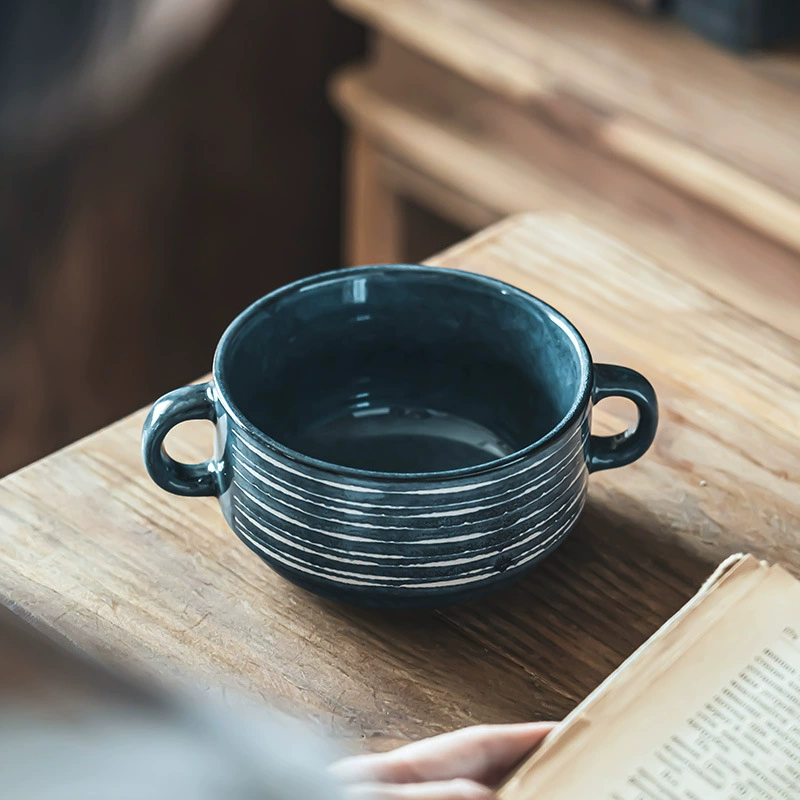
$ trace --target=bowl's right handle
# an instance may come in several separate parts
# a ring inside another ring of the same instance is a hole
[[[594,364],[594,383],[592,401],[595,404],[608,397],[618,396],[629,399],[636,404],[639,414],[637,426],[622,433],[611,436],[590,436],[588,467],[591,472],[624,466],[640,458],[650,446],[655,436],[658,419],[658,404],[654,389],[646,378],[634,370],[620,366],[605,364]]]

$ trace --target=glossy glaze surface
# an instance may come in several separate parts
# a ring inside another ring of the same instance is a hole
[[[466,600],[514,577],[558,546],[577,519],[583,505],[588,474],[584,449],[589,430],[584,417],[544,450],[519,463],[452,480],[423,479],[391,485],[348,476],[339,477],[311,468],[300,469],[277,453],[266,453],[247,434],[227,439],[227,490],[222,500],[227,519],[240,538],[286,576],[312,590],[328,596],[368,605],[418,607]]]
[[[397,607],[433,606],[469,599],[515,577],[553,550],[570,531],[583,508],[589,471],[628,462],[646,450],[655,427],[655,397],[638,372],[592,364],[587,347],[575,329],[548,305],[502,282],[452,270],[390,265],[348,270],[312,278],[266,296],[233,322],[219,344],[211,385],[178,390],[157,402],[145,427],[144,458],[154,479],[170,491],[204,493],[210,479],[230,526],[244,542],[282,574],[317,593],[361,604]],[[215,458],[205,465],[177,465],[162,452],[161,441],[170,423],[204,415],[217,423]],[[643,424],[632,434],[600,440],[588,434],[592,393],[623,393],[639,404]]]
[[[388,266],[344,272],[316,279],[268,297],[225,335],[218,352],[216,377],[229,404],[271,440],[295,452],[341,466],[380,472],[425,473],[470,467],[521,451],[549,434],[574,410],[577,399],[588,392],[589,353],[576,331],[564,325],[554,310],[516,289],[482,277],[429,268]]]

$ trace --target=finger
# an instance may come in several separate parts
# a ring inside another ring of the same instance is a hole
[[[491,725],[473,727],[419,741],[387,753],[353,757],[337,763],[332,770],[335,776],[344,782],[373,781],[388,783],[416,783],[466,778],[485,783],[494,783],[506,774],[551,731],[555,723],[526,723],[514,725]]]
[[[358,784],[348,787],[345,792],[346,800],[496,800],[496,793],[481,784],[465,779],[455,779],[450,781],[407,784]]]
[[[327,772],[338,782],[344,784],[351,784],[377,782],[382,781],[382,775],[386,772],[385,765],[386,754],[381,752],[376,754],[368,754],[346,757],[339,760],[328,766]]]
[[[501,779],[544,739],[555,723],[527,723],[516,725],[485,725],[468,728],[412,744],[391,753],[397,760],[397,770],[411,771],[414,781],[448,780],[454,778],[468,778],[486,784],[493,784]]]

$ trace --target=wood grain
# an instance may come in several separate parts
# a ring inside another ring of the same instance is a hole
[[[134,709],[163,708],[159,695],[118,668],[111,670],[77,650],[52,630],[39,630],[25,621],[22,614],[12,612],[6,607],[0,607],[0,701],[6,708],[22,706],[41,720],[56,720],[71,716],[76,717],[91,710]],[[4,604],[13,606],[7,598]]]
[[[647,256],[669,264],[671,268],[774,325],[800,337],[800,255],[752,231],[717,210],[684,195],[641,171],[582,144],[540,117],[509,105],[507,101],[389,41],[380,38],[368,67],[342,71],[332,83],[332,95],[354,130],[369,137],[379,151],[421,175],[411,188],[414,199],[459,224],[475,229],[490,220],[523,211],[556,210],[566,211],[630,243]]]
[[[345,262],[349,266],[379,263],[396,263],[403,260],[400,256],[400,227],[399,198],[380,180],[378,156],[372,143],[362,134],[355,132],[350,136],[348,158],[351,167],[348,172],[347,180]]]
[[[370,25],[480,85],[523,106],[546,111],[554,121],[588,144],[649,171],[687,193],[718,208],[789,247],[799,249],[800,197],[800,96],[793,81],[800,72],[798,54],[777,56],[772,70],[768,58],[743,59],[713,47],[671,21],[640,20],[604,0],[348,0],[334,0],[339,7]]]
[[[634,466],[593,476],[588,507],[576,531],[558,553],[514,587],[475,604],[431,614],[391,614],[347,608],[309,596],[276,576],[230,534],[214,501],[178,498],[161,492],[146,477],[138,454],[141,412],[0,482],[0,591],[34,620],[52,626],[87,651],[159,676],[189,675],[208,687],[234,687],[315,719],[339,737],[374,748],[469,723],[561,717],[688,598],[720,559],[740,549],[783,563],[800,575],[800,354],[797,341],[634,253],[628,246],[567,217],[529,215],[506,220],[431,261],[497,276],[538,294],[570,316],[586,336],[595,357],[637,367],[653,380],[661,400],[662,422],[653,450]],[[180,426],[171,440],[175,456],[198,461],[207,453],[209,432],[203,427]],[[606,430],[620,423],[603,403],[596,410],[596,427]]]

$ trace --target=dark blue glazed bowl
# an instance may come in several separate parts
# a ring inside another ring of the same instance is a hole
[[[232,323],[219,342],[210,383],[180,388],[157,401],[143,428],[143,458],[153,480],[164,489],[182,495],[216,495],[233,531],[280,574],[315,593],[353,603],[384,607],[429,607],[467,600],[516,578],[557,547],[573,527],[584,504],[588,472],[628,464],[646,452],[656,431],[657,407],[654,390],[640,374],[622,367],[595,364],[579,332],[553,308],[519,289],[487,277],[447,269],[382,264],[318,275],[275,291],[248,308]],[[199,465],[179,464],[164,451],[163,440],[170,428],[188,419],[209,419],[216,424],[215,458]],[[627,396],[639,407],[636,429],[610,438],[589,435],[591,403],[610,395]]]

